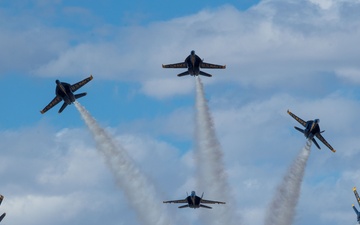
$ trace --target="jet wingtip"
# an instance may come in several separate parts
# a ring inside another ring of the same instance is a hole
[[[39,112],[42,114],[46,113],[42,110]]]
[[[287,113],[290,114],[290,110],[288,108]]]
[[[90,78],[91,81],[93,78],[93,76],[91,74],[89,78]]]
[[[353,191],[356,191],[356,187],[353,187]]]

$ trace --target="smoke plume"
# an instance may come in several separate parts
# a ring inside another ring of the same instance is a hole
[[[206,193],[204,198],[207,199],[221,201],[226,201],[227,205],[222,205],[216,208],[210,215],[206,215],[205,219],[208,224],[221,225],[228,224],[226,225],[239,224],[239,222],[236,218],[235,207],[230,196],[231,191],[228,183],[228,179],[224,168],[223,153],[215,132],[213,121],[205,98],[203,85],[198,75],[196,79],[196,151],[198,170],[198,188]]]
[[[274,198],[269,206],[265,220],[265,225],[289,225],[293,223],[296,208],[300,194],[302,181],[304,176],[304,172],[309,155],[312,142],[308,140],[305,145],[296,158],[286,173],[276,191]]]
[[[153,225],[168,225],[172,224],[159,200],[161,198],[156,198],[155,190],[154,186],[149,183],[145,176],[135,165],[125,150],[115,142],[113,138],[102,128],[97,123],[93,117],[76,101],[75,105],[93,136],[95,140],[98,150],[104,157],[107,164],[114,176],[117,184],[123,191],[129,203],[135,210],[138,217],[144,224]]]

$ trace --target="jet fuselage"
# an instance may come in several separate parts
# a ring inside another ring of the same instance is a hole
[[[199,56],[196,55],[194,51],[192,51],[190,55],[185,59],[185,63],[187,64],[188,71],[191,76],[198,76],[200,72],[200,65],[202,62],[202,61]]]
[[[69,105],[75,101],[76,100],[74,95],[72,91],[71,90],[71,85],[67,83],[63,82],[61,82],[58,80],[56,80],[56,84],[57,84],[55,93],[56,95],[61,97],[64,101],[66,103]]]
[[[187,197],[187,201],[188,201],[189,208],[200,208],[201,198],[197,196],[196,195],[195,191],[192,191],[190,196]]]
[[[320,129],[319,124],[320,120],[318,119],[314,119],[316,120],[311,120],[306,122],[306,124],[304,132],[304,136],[307,138],[312,140],[317,133],[320,133]]]

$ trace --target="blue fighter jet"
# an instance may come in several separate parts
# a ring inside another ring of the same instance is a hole
[[[6,215],[6,213],[3,213],[0,217],[0,223]],[[0,195],[0,206],[3,200],[4,196]]]
[[[207,73],[200,70],[200,68],[207,69],[224,69],[227,67],[224,65],[219,65],[207,63],[202,60],[198,55],[196,55],[194,50],[192,50],[190,55],[186,58],[184,62],[177,63],[173,64],[162,65],[163,68],[187,68],[187,71],[184,72],[177,75],[179,77],[187,75],[196,76],[201,75],[209,77],[213,76],[212,75]]]
[[[360,225],[360,213],[354,205],[354,203],[352,206],[357,216],[357,220]],[[355,196],[360,207],[360,198],[357,192],[356,187],[354,187],[353,190]]]
[[[225,202],[214,201],[208,200],[203,199],[204,192],[201,197],[197,196],[196,195],[195,191],[192,191],[190,197],[189,195],[184,199],[179,200],[163,201],[163,203],[175,203],[186,204],[178,207],[179,208],[187,208],[187,207],[195,209],[196,208],[201,208],[199,207],[211,209],[211,208],[213,208],[203,204],[225,204]]]
[[[64,82],[60,82],[59,80],[56,80],[56,88],[55,92],[56,96],[55,97],[44,109],[40,111],[43,114],[63,100],[64,102],[58,113],[61,113],[67,106],[68,105],[72,104],[77,99],[82,97],[86,95],[87,93],[74,94],[73,92],[74,92],[80,88],[93,79],[93,78],[92,74],[91,76],[79,82],[72,85],[69,84]]]
[[[336,152],[336,151],[325,139],[321,134],[322,133],[325,131],[320,131],[319,123],[320,121],[319,119],[311,120],[310,120],[306,122],[288,110],[288,114],[305,127],[305,129],[301,129],[301,128],[295,126],[294,128],[300,132],[303,133],[306,138],[310,140],[316,145],[318,149],[321,149],[315,138],[316,137],[328,147],[331,151]]]

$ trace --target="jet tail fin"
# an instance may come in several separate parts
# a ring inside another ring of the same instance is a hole
[[[185,208],[189,207],[188,203],[187,205],[183,205],[178,207],[179,208]]]
[[[87,95],[87,93],[82,93],[74,95],[75,99],[77,99]]]
[[[212,209],[212,207],[206,205],[200,204],[200,207],[210,209]]]
[[[6,213],[3,213],[0,217],[0,223],[6,215]]]
[[[294,126],[295,129],[302,133],[304,133],[304,130],[298,127]]]
[[[60,113],[66,108],[68,104],[67,104],[65,101],[58,112],[59,113]]]
[[[186,71],[177,75],[179,77],[191,74],[188,72],[190,71]]]
[[[355,206],[354,205],[353,203],[352,207],[357,215],[359,214],[359,212]]]
[[[199,71],[199,74],[204,76],[211,77],[212,77],[212,75],[202,71]]]
[[[316,145],[319,150],[321,149],[319,145],[315,139],[316,138],[312,138],[312,142]]]

